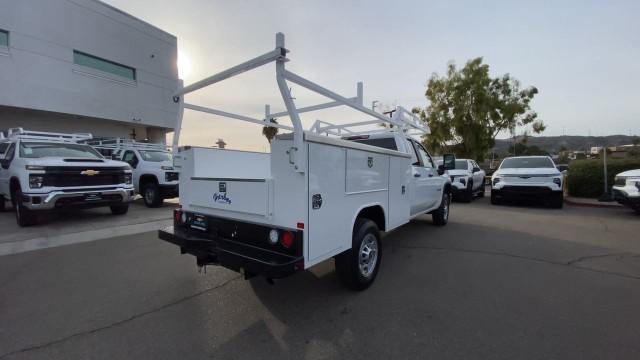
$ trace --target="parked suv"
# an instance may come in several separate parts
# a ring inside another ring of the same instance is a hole
[[[614,199],[621,204],[631,208],[640,214],[640,169],[636,169],[623,172],[616,175],[613,189]]]
[[[172,155],[165,144],[147,143],[124,139],[116,139],[98,140],[94,139],[86,142],[105,156],[110,156],[114,159],[123,161],[129,164],[133,170],[133,183],[137,192],[143,197],[146,207],[160,207],[165,199],[179,197],[179,172],[174,169]]]
[[[480,197],[484,197],[485,187],[485,178],[486,174],[473,159],[456,159],[455,164],[455,169],[448,170],[448,174],[451,179],[454,199],[457,199],[466,202],[470,202],[476,194]],[[437,163],[442,164],[441,159]]]
[[[17,221],[20,226],[36,224],[36,213],[40,211],[68,208],[84,208],[109,206],[113,214],[127,214],[130,201],[134,193],[131,169],[126,163],[105,159],[91,147],[76,142],[90,138],[91,134],[66,134],[26,131],[20,128],[9,129],[7,138],[0,140],[0,210],[4,210],[6,202],[10,202],[15,211]]]
[[[553,208],[562,208],[563,204],[563,175],[556,167],[552,159],[547,156],[523,156],[519,157],[510,157],[503,160],[499,168],[492,176],[491,204],[501,204],[505,199],[518,198],[528,200],[532,200],[542,198],[546,199]]]

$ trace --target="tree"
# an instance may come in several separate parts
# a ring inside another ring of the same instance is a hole
[[[269,143],[271,143],[273,139],[277,135],[279,128],[271,126],[264,126],[262,130],[262,134],[266,137]],[[270,121],[272,123],[278,124],[276,120],[276,119],[271,118]]]
[[[521,90],[519,81],[507,74],[493,79],[489,74],[489,66],[483,63],[482,57],[468,61],[464,67],[458,70],[453,63],[449,64],[446,75],[433,74],[429,79],[425,95],[430,105],[419,113],[428,124],[432,132],[422,140],[429,148],[439,152],[453,151],[459,156],[482,160],[485,154],[494,146],[496,136],[503,131],[511,131],[513,135],[518,127],[530,127],[533,133],[541,133],[545,128],[543,122],[537,119],[537,115],[530,107],[530,102],[539,91],[534,86]]]

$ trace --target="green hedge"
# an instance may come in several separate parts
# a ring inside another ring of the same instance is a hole
[[[604,186],[603,162],[600,158],[599,160],[577,160],[570,163],[567,182],[570,196],[596,198],[603,194]],[[633,159],[608,159],[607,163],[608,185],[610,189],[613,184],[615,175],[621,172],[634,169],[640,169],[640,159],[635,158]]]

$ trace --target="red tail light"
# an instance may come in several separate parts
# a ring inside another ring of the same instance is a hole
[[[292,233],[288,231],[284,231],[281,238],[281,243],[284,247],[289,248],[293,245],[294,241],[294,237]]]
[[[181,219],[182,213],[181,209],[174,209],[174,224],[179,224],[181,223]]]

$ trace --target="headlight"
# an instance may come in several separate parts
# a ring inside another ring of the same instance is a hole
[[[640,181],[639,181],[635,183],[636,188],[640,191]]]
[[[554,178],[553,181],[553,183],[559,186],[561,186],[561,179],[559,178]]]
[[[132,184],[132,174],[130,173],[125,173],[124,175],[124,179],[126,184]]]
[[[161,166],[161,170],[173,170],[175,169],[171,166]]]
[[[33,189],[38,189],[43,187],[44,180],[44,176],[42,175],[29,175],[29,187]]]
[[[45,170],[45,167],[43,166],[31,165],[27,165],[25,166],[26,170],[41,170],[39,171]]]
[[[464,177],[460,177],[459,180],[460,183],[464,185],[466,185],[466,179]]]
[[[502,180],[498,177],[495,177],[492,181],[492,185],[494,186],[500,182]]]

